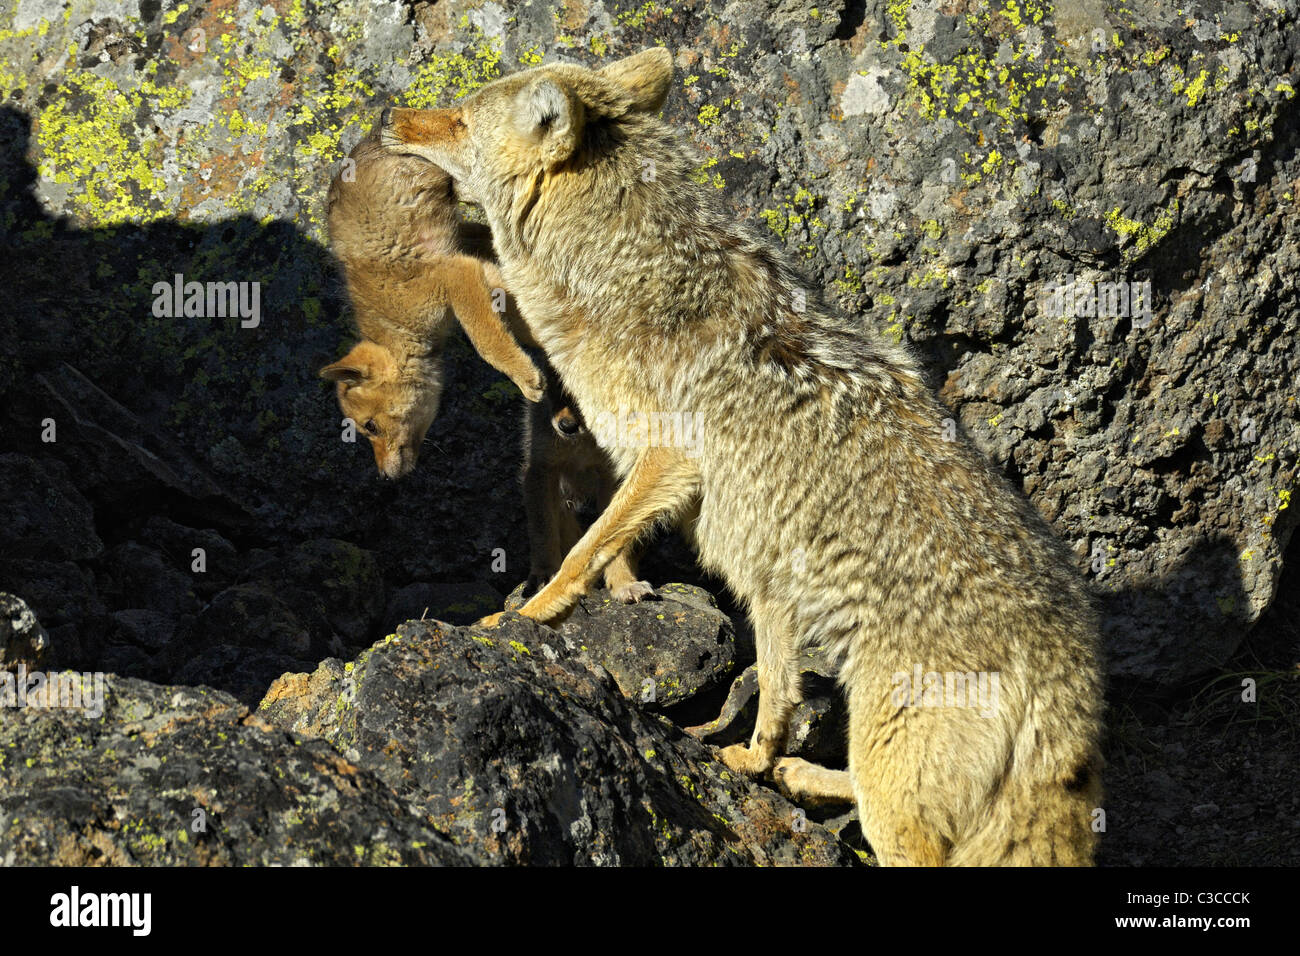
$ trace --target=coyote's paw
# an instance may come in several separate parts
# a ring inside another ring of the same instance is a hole
[[[541,401],[545,392],[545,379],[535,365],[529,363],[527,369],[520,372],[517,377],[513,377],[514,382],[520,389],[526,399],[531,402],[536,403]]]
[[[654,594],[654,587],[646,581],[634,581],[617,587],[611,591],[613,598],[624,604],[638,603],[643,599]]]
[[[720,749],[719,755],[728,768],[738,773],[753,777],[761,776],[771,768],[771,763],[759,752],[741,744],[736,744]]]
[[[778,761],[773,769],[773,777],[778,791],[792,801],[809,804],[851,802],[855,800],[850,778],[846,771],[831,770],[798,757],[786,757]]]
[[[505,612],[498,612],[483,618],[476,622],[474,626],[489,627],[498,627]]]

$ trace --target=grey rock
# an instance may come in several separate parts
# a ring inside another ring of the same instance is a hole
[[[608,673],[541,652],[561,639],[556,632],[512,613],[496,629],[456,628],[435,621],[411,622],[349,664],[329,660],[314,673],[288,675],[272,687],[258,712],[277,726],[321,734],[351,760],[377,774],[415,806],[424,822],[446,832],[478,862],[548,864],[850,864],[855,854],[773,791],[732,775],[705,746],[627,700]]]
[[[0,454],[0,485],[5,491],[0,523],[0,547],[7,558],[55,561],[91,559],[103,552],[103,544],[95,530],[92,507],[70,479],[67,471],[58,460],[37,461],[18,454]]]
[[[463,864],[469,861],[444,835],[412,817],[407,807],[375,776],[353,765],[324,743],[272,728],[228,695],[208,690],[154,684],[109,675],[101,718],[73,708],[23,708],[0,719],[0,861],[5,865],[143,865],[324,865]]]
[[[602,588],[587,595],[559,629],[565,647],[578,650],[584,657],[608,670],[626,695],[648,705],[666,707],[689,700],[726,680],[737,666],[735,632],[729,618],[719,610],[711,594],[690,584],[668,583],[655,589],[656,599],[623,605]]]
[[[800,656],[800,670],[804,698],[792,714],[783,753],[831,767],[844,767],[846,759],[847,704],[834,678],[834,671],[819,652],[809,651]],[[688,732],[705,742],[721,746],[749,742],[757,718],[758,686],[756,665],[750,665],[733,682],[718,716],[707,723],[687,728]]]
[[[433,583],[416,582],[396,590],[390,598],[385,609],[382,630],[390,634],[404,621],[431,618],[458,625],[472,623],[500,609],[501,595],[490,586],[479,582]]]
[[[50,645],[49,637],[35,615],[25,602],[16,595],[0,592],[0,670],[11,670],[19,664],[24,664],[29,668],[39,668],[45,659]]]

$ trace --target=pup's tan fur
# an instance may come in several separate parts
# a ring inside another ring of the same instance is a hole
[[[385,144],[442,165],[486,212],[504,275],[532,331],[590,419],[602,410],[697,413],[704,423],[696,459],[676,447],[609,448],[625,482],[547,586],[522,611],[544,622],[561,618],[607,563],[658,519],[686,520],[703,564],[721,574],[750,609],[757,635],[761,706],[751,745],[723,750],[728,765],[751,775],[776,770],[792,792],[854,793],[864,831],[883,864],[1087,864],[1093,856],[1092,810],[1099,803],[1102,703],[1096,616],[1079,575],[1038,514],[962,440],[945,441],[947,412],[925,386],[915,359],[864,321],[830,313],[788,263],[691,178],[698,161],[681,136],[656,117],[670,88],[671,56],[651,49],[598,70],[555,64],[496,80],[446,111],[393,110],[383,130]],[[795,761],[776,762],[791,711],[800,696],[795,650],[812,642],[837,652],[850,711],[848,777]],[[912,706],[898,698],[898,679],[919,665],[927,672],[997,672],[1001,705],[990,719],[971,708]]]
[[[399,478],[415,467],[421,443],[437,413],[442,387],[442,354],[453,320],[457,318],[482,357],[513,380],[529,399],[525,415],[523,482],[530,543],[530,586],[537,587],[549,580],[581,533],[574,511],[579,501],[594,500],[603,510],[617,484],[610,461],[588,433],[575,404],[543,358],[536,365],[518,342],[536,345],[513,304],[491,256],[491,232],[459,217],[451,177],[425,160],[384,150],[373,136],[358,143],[329,189],[328,214],[331,249],[341,265],[362,340],[345,357],[321,370],[321,376],[336,383],[340,407],[370,439],[378,469],[389,478]],[[607,586],[619,601],[634,602],[651,593],[650,585],[638,579],[631,551],[612,562],[605,572]]]
[[[342,266],[361,341],[345,357],[321,370],[321,376],[336,383],[340,408],[369,438],[379,470],[389,478],[399,478],[414,469],[422,441],[436,415],[442,391],[442,352],[453,321],[458,319],[476,350],[491,365],[511,378],[531,402],[542,400],[543,376],[506,326],[504,283],[494,264],[487,260],[492,245],[486,228],[460,220],[451,177],[433,164],[384,150],[374,136],[360,141],[329,188],[328,217],[331,249]]]

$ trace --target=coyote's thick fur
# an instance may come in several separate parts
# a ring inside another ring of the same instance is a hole
[[[951,417],[925,385],[915,359],[862,318],[846,319],[827,309],[788,263],[691,176],[699,164],[681,135],[657,117],[670,86],[671,56],[655,48],[596,70],[553,64],[493,81],[448,110],[390,110],[384,121],[383,143],[434,162],[455,176],[459,191],[486,211],[504,277],[527,323],[590,422],[599,414],[695,415],[700,437],[690,453],[668,436],[626,435],[608,447],[624,480],[609,506],[522,613],[545,622],[562,618],[610,560],[659,519],[685,522],[704,565],[720,574],[750,609],[758,647],[760,705],[752,743],[721,752],[731,768],[756,776],[773,770],[793,794],[855,795],[864,831],[881,862],[892,864],[1087,864],[1094,853],[1091,813],[1099,802],[1102,701],[1096,614],[1070,558],[1032,507],[944,424]],[[848,774],[779,758],[792,708],[799,699],[797,649],[822,644],[837,654],[850,712]],[[978,681],[999,689],[989,707],[943,693],[954,677]]]

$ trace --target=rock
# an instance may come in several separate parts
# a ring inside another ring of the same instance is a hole
[[[325,743],[278,730],[253,717],[234,699],[222,693],[108,676],[102,717],[96,718],[79,709],[19,709],[0,720],[0,862],[4,865],[76,866],[97,865],[192,866],[463,864],[469,860],[441,833],[423,824],[372,774],[349,763]]]
[[[271,649],[224,644],[215,644],[195,651],[191,658],[179,663],[169,662],[164,672],[175,675],[175,680],[186,685],[210,687],[224,691],[250,707],[256,706],[273,682],[285,673],[299,671],[311,665],[311,661]]]
[[[336,539],[316,539],[303,542],[283,555],[263,562],[251,562],[247,572],[250,579],[257,583],[272,582],[282,598],[309,615],[322,614],[341,644],[336,653],[344,647],[359,649],[368,645],[383,613],[385,605],[384,583],[378,562],[372,553],[349,542]]]
[[[804,698],[792,715],[783,753],[831,767],[845,767],[847,759],[847,704],[834,678],[834,670],[819,652],[807,651],[801,657],[800,671],[803,683]],[[689,733],[708,743],[719,746],[749,742],[757,718],[758,686],[756,665],[750,665],[734,680],[718,717],[704,724],[687,728]]]
[[[72,561],[60,562],[0,558],[0,589],[19,593],[44,625],[51,638],[47,666],[84,666],[93,662],[102,649],[105,608],[95,589],[92,575]]]
[[[557,632],[510,614],[498,629],[456,628],[436,621],[410,622],[350,664],[327,662],[311,675],[287,675],[272,687],[258,713],[282,727],[323,734],[350,760],[376,773],[412,804],[426,823],[448,833],[476,862],[545,864],[848,864],[855,854],[772,790],[731,775],[708,748],[627,700],[609,674],[542,651],[562,640]]]
[[[500,609],[501,599],[500,594],[488,585],[480,582],[448,583],[432,583],[416,582],[395,591],[389,600],[383,616],[383,631],[390,634],[404,621],[430,618],[458,625],[469,624]]]
[[[140,496],[154,497],[168,492],[180,494],[224,517],[240,513],[241,508],[171,440],[148,426],[73,366],[61,362],[57,368],[35,378],[50,404],[50,418],[56,423],[58,439],[50,448],[80,473],[82,485],[104,500],[115,505],[137,502]]]
[[[148,609],[127,609],[114,612],[110,615],[116,630],[110,643],[128,644],[152,654],[165,650],[172,644],[177,628],[177,621],[170,616]]]
[[[284,599],[282,593],[272,585],[242,584],[224,590],[200,613],[186,633],[185,642],[190,652],[202,647],[218,644],[267,648],[303,659],[326,656],[337,651],[328,623],[322,614],[303,614]]]
[[[4,511],[0,521],[0,546],[6,558],[53,561],[90,559],[103,552],[103,543],[96,533],[91,505],[69,479],[67,471],[58,460],[48,459],[40,462],[18,454],[0,454],[0,486],[5,489]]]
[[[178,619],[190,618],[201,610],[203,604],[196,592],[196,583],[202,576],[191,571],[191,562],[186,557],[174,557],[134,541],[128,541],[110,549],[97,565],[96,583],[100,595],[115,606],[123,608],[147,609]]]
[[[197,529],[185,526],[160,515],[149,515],[138,535],[142,542],[166,555],[171,566],[190,574],[191,587],[200,598],[210,600],[216,593],[235,583],[241,570],[239,556],[234,545],[215,529]]]
[[[647,705],[666,707],[686,701],[728,679],[736,664],[736,639],[730,619],[718,609],[714,598],[701,588],[684,584],[666,584],[656,589],[656,598],[623,605],[602,588],[585,597],[559,629],[565,648],[575,649],[610,672],[625,695]]]
[[[843,768],[847,763],[847,735],[848,718],[847,703],[833,677],[817,672],[804,672],[804,698],[792,715],[785,750],[791,755],[800,756],[814,763]]]
[[[42,665],[49,648],[49,637],[32,611],[22,599],[12,594],[0,592],[0,670],[12,670],[19,664],[25,664],[28,668],[37,669]]]
[[[318,605],[291,604],[282,590],[270,585],[244,584],[225,589],[191,621],[184,623],[179,638],[165,649],[166,664],[178,682],[202,684],[224,690],[252,705],[261,698],[270,682],[284,672],[311,666],[312,662],[342,651],[344,645],[334,636]]]
[[[750,739],[757,717],[758,688],[756,664],[750,664],[741,674],[734,679],[718,716],[704,724],[688,727],[687,731],[702,740],[719,747],[737,743],[745,743]]]

